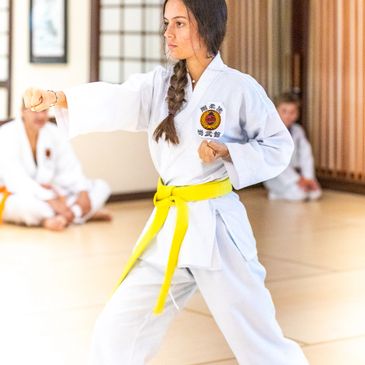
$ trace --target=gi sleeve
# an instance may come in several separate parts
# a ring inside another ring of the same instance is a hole
[[[309,179],[315,179],[314,166],[314,162],[311,145],[306,137],[305,133],[302,127],[297,124],[298,142],[299,142],[297,148],[299,166],[303,177]]]
[[[83,84],[64,91],[67,99],[68,109],[55,108],[55,114],[57,123],[61,130],[70,138],[74,137],[81,134],[86,134],[92,132],[104,132],[120,130],[133,131],[143,131],[147,130],[150,116],[153,93],[153,87],[155,78],[160,76],[164,70],[161,66],[148,73],[132,75],[127,81],[122,84],[113,84],[102,82]]]
[[[236,142],[230,143],[226,143],[230,153],[231,161],[224,161],[229,176],[235,189],[240,189],[273,178],[282,173],[289,163],[294,149],[294,144],[289,132],[280,118],[275,107],[271,101],[267,96],[264,90],[252,77],[245,75],[243,87],[244,88],[243,95],[241,102],[240,119],[240,124],[242,131],[242,136],[246,136],[242,143]]]
[[[26,171],[21,159],[20,153],[18,153],[18,146],[14,146],[14,140],[11,138],[7,138],[7,133],[0,133],[0,169],[3,181],[8,191],[12,193],[25,194],[33,196],[40,200],[47,201],[55,198],[56,194],[51,190],[43,187],[29,176]]]

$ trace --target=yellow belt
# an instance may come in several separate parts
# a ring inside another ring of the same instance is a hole
[[[188,186],[177,187],[173,186],[164,186],[160,178],[158,184],[157,191],[154,197],[154,204],[156,208],[155,217],[147,230],[139,241],[127,263],[121,276],[118,282],[117,287],[121,284],[131,270],[138,259],[143,253],[164,224],[171,206],[176,206],[177,211],[176,224],[171,246],[167,265],[164,280],[162,284],[158,299],[154,309],[154,314],[162,313],[171,283],[174,272],[178,262],[179,251],[188,227],[188,223],[189,219],[187,202],[197,201],[221,197],[231,192],[232,188],[231,184],[228,178],[222,181],[216,181],[203,184]]]
[[[6,201],[10,194],[5,187],[0,187],[0,194],[3,194],[3,196],[1,200],[0,201],[0,224],[2,223],[2,219],[3,213],[5,206]]]

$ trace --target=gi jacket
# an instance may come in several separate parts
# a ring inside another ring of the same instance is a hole
[[[24,124],[21,118],[6,124],[0,128],[0,186],[5,185],[9,192],[16,194],[30,195],[40,200],[49,200],[56,197],[55,192],[42,186],[42,184],[50,184],[56,189],[58,194],[65,195],[76,194],[83,190],[87,190],[89,182],[84,176],[82,172],[81,167],[68,141],[61,136],[60,132],[54,124],[50,123],[46,123],[44,127],[40,129],[36,149],[36,161],[35,161],[29,140],[27,136]]]
[[[57,109],[56,115],[59,125],[67,130],[70,137],[90,132],[122,130],[147,132],[150,151],[154,165],[165,184],[178,186],[198,184],[229,177],[234,187],[240,189],[274,177],[281,173],[289,163],[293,149],[293,143],[289,133],[262,87],[251,77],[226,66],[218,53],[204,72],[193,90],[190,78],[186,90],[186,102],[181,111],[174,117],[180,144],[175,146],[160,139],[157,144],[152,137],[157,126],[168,114],[166,100],[172,68],[159,67],[150,73],[133,75],[122,85],[114,85],[100,82],[82,85],[66,90],[68,109]],[[244,257],[248,259],[256,256],[255,240],[244,208],[235,192],[221,198],[189,203],[189,226],[180,253],[178,267],[192,266],[215,269],[219,267],[219,256],[216,245],[216,224],[225,224],[232,239]],[[167,220],[148,251],[144,254],[143,259],[165,266],[175,225],[176,212],[174,207],[170,209]],[[226,144],[230,152],[232,163],[221,159],[209,164],[203,163],[198,154],[198,148],[204,138],[213,139]],[[146,225],[146,228],[154,215],[154,211]]]
[[[315,171],[314,162],[311,145],[306,137],[304,129],[300,125],[295,123],[290,128],[290,132],[295,145],[293,155],[288,167],[278,176],[266,182],[266,186],[270,189],[281,190],[285,190],[293,184],[295,184],[299,181],[301,176],[307,179],[315,180]]]

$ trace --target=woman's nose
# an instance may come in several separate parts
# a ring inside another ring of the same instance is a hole
[[[164,31],[164,36],[166,39],[170,39],[173,38],[173,34],[171,30],[171,27],[168,25],[166,28],[165,33]]]

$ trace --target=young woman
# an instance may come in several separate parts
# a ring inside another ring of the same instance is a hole
[[[163,6],[166,45],[169,57],[175,60],[175,66],[167,69],[160,67],[147,74],[134,75],[122,85],[99,83],[82,85],[63,92],[53,92],[29,88],[25,95],[25,104],[34,110],[42,110],[56,104],[57,119],[60,125],[69,129],[69,136],[90,132],[118,130],[147,131],[152,159],[161,177],[154,201],[156,207],[147,224],[124,271],[114,294],[97,321],[92,348],[92,365],[144,365],[155,353],[171,321],[198,287],[240,365],[301,365],[307,363],[298,345],[284,338],[275,318],[273,303],[264,283],[265,271],[258,261],[253,234],[244,208],[230,186],[239,189],[276,176],[288,165],[293,149],[293,143],[275,108],[261,87],[249,76],[227,67],[222,61],[219,50],[225,34],[227,15],[225,0],[166,0]]]

